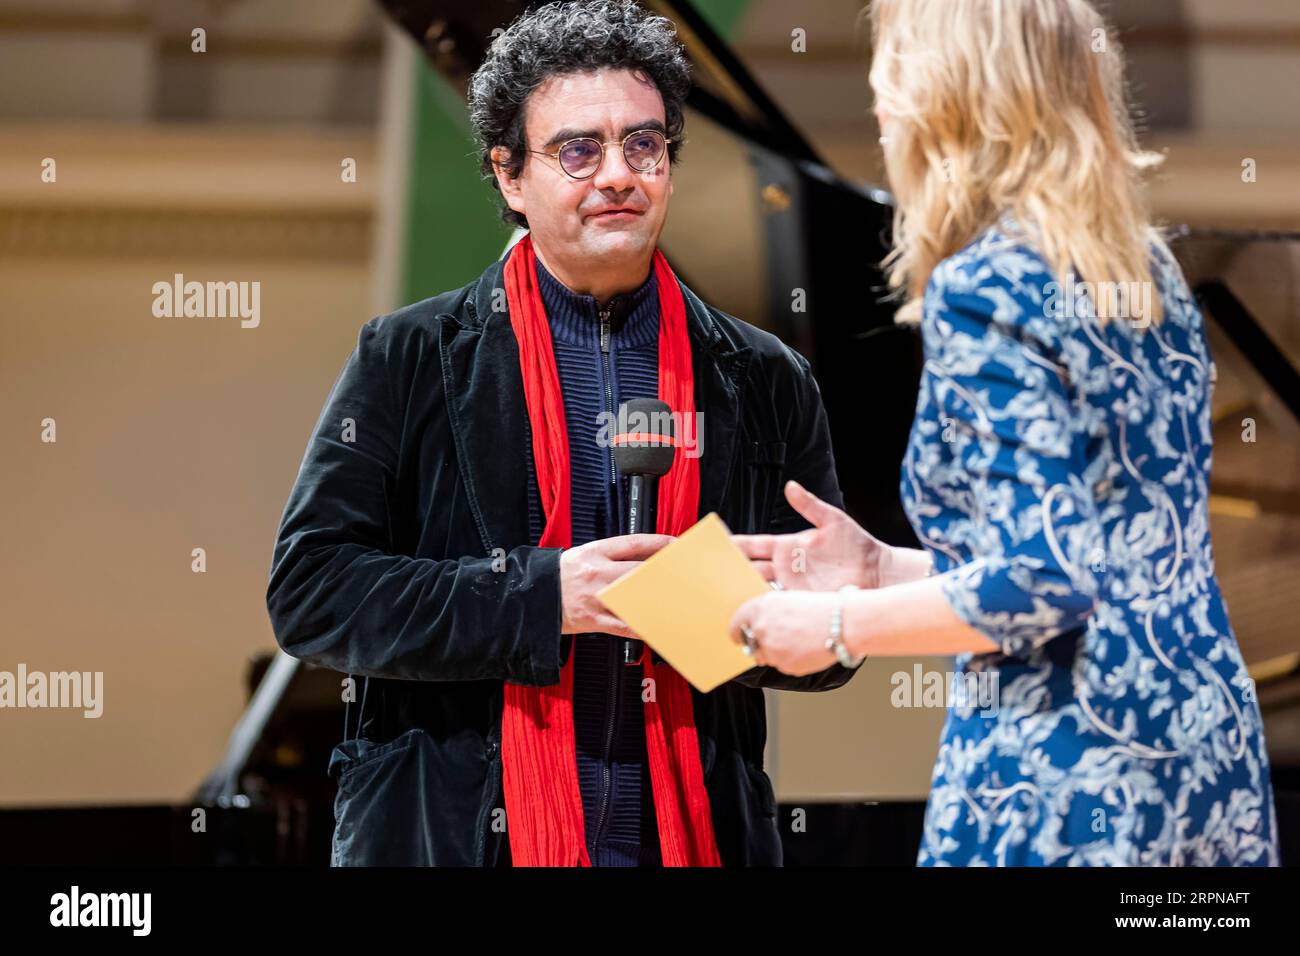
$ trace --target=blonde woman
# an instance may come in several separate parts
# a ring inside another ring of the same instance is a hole
[[[1275,816],[1259,710],[1214,575],[1208,516],[1211,368],[1200,314],[1176,262],[1150,225],[1138,192],[1140,172],[1153,158],[1138,151],[1123,99],[1121,51],[1086,0],[874,0],[871,81],[897,213],[889,278],[921,325],[926,362],[901,483],[904,504],[924,551],[887,548],[839,511],[791,483],[786,495],[815,528],[794,536],[737,537],[741,545],[782,588],[740,607],[731,624],[757,661],[797,675],[878,655],[956,655],[960,678],[943,729],[918,861],[922,865],[1277,865]]]

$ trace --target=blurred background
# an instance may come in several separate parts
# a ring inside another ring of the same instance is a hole
[[[489,41],[525,4],[414,0],[0,0],[0,433],[3,437],[0,670],[103,671],[104,715],[90,721],[77,710],[0,710],[0,858],[40,846],[73,862],[95,859],[325,862],[332,823],[325,759],[343,730],[338,675],[280,662],[263,601],[276,527],[314,422],[363,322],[397,306],[468,282],[508,243],[491,188],[479,181],[462,86]],[[1104,4],[1124,43],[1145,146],[1168,153],[1150,194],[1207,313],[1216,368],[1213,533],[1221,584],[1264,708],[1286,848],[1293,863],[1300,762],[1300,14],[1293,0],[1119,0]],[[858,0],[667,0],[646,3],[677,21],[697,75],[664,246],[683,278],[715,305],[778,334],[813,359],[829,412],[847,501],[856,518],[890,542],[912,543],[897,503],[898,464],[914,404],[917,344],[882,302],[861,303],[858,282],[877,277],[890,211],[866,80],[868,39]],[[789,861],[911,862],[944,709],[892,707],[890,677],[913,661],[877,660],[837,693],[769,695],[769,769],[783,813],[800,806],[825,820],[819,840],[787,845]],[[183,279],[260,282],[260,322],[154,316],[154,285]],[[185,825],[196,805],[213,809],[213,838],[198,846]],[[808,290],[808,310],[791,311],[793,289]],[[43,419],[57,422],[57,442],[42,442]],[[199,547],[207,570],[191,570]]]

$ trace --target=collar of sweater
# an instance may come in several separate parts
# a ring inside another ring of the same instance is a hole
[[[538,257],[536,261],[540,293],[545,307],[553,340],[573,346],[599,348],[599,304],[594,296],[575,293],[548,272]],[[610,311],[610,350],[647,345],[657,341],[659,326],[659,307],[655,272],[652,267],[646,281],[637,289],[614,296],[607,304]]]

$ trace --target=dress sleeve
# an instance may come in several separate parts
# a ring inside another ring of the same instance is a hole
[[[1044,306],[1028,291],[984,270],[973,281],[944,283],[937,272],[926,295],[922,330],[926,348],[925,387],[930,389],[938,418],[935,440],[948,446],[931,478],[953,517],[945,529],[945,539],[974,555],[974,559],[941,575],[943,593],[957,615],[1000,646],[1007,655],[1021,657],[1055,637],[1082,628],[1094,610],[1099,588],[1093,570],[1102,555],[1103,538],[1090,483],[1086,480],[1087,416],[1075,402],[1062,354],[1061,319],[1044,319]]]

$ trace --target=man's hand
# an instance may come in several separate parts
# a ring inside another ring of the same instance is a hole
[[[767,581],[774,581],[785,590],[833,591],[850,584],[863,588],[881,587],[881,565],[891,549],[867,532],[842,510],[822,500],[793,480],[785,485],[786,497],[793,509],[813,525],[812,529],[785,535],[732,535],[733,539]]]
[[[638,637],[623,622],[609,611],[596,595],[601,589],[634,569],[644,560],[675,539],[670,535],[650,534],[634,534],[602,539],[565,550],[560,557],[560,567],[563,620],[562,633],[600,632],[630,638]]]

